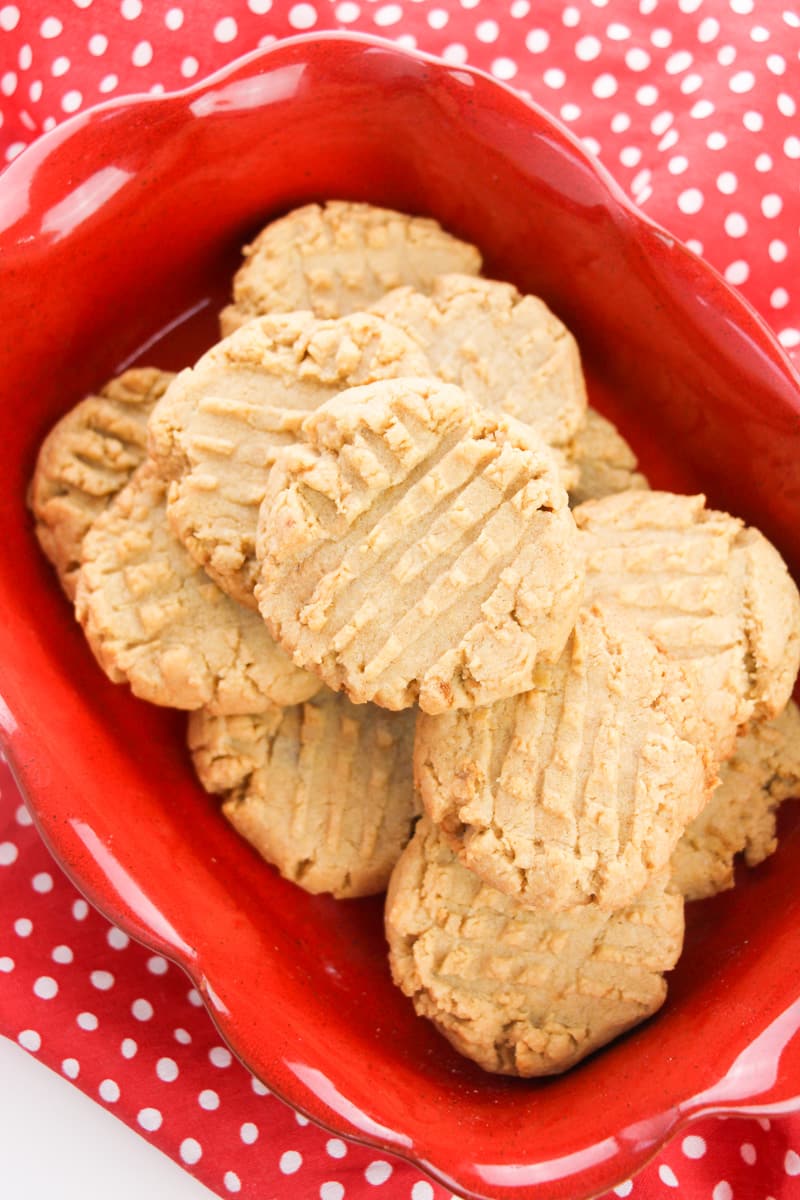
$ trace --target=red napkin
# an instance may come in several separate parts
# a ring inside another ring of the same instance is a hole
[[[688,242],[736,284],[773,327],[789,353],[800,354],[800,126],[800,13],[774,0],[558,0],[260,0],[188,3],[184,0],[34,0],[12,5],[0,2],[0,162],[11,160],[42,132],[87,105],[125,93],[180,88],[261,44],[302,31],[343,28],[376,34],[484,69],[531,96],[581,136],[643,209]],[[270,1096],[222,1047],[197,995],[180,970],[135,944],[87,905],[53,863],[32,827],[7,768],[0,767],[0,1030],[108,1107],[222,1196],[365,1200],[445,1200],[449,1193],[427,1181],[413,1168],[325,1134]],[[800,1116],[776,1120],[705,1120],[680,1137],[642,1173],[610,1194],[647,1200],[673,1195],[714,1200],[785,1200],[800,1195]]]

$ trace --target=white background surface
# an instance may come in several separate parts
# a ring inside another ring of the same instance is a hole
[[[9,1040],[0,1036],[0,1196],[5,1200],[143,1200],[146,1196],[160,1200],[216,1200],[215,1195],[99,1105]]]

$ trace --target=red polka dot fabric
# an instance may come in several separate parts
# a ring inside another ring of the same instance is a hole
[[[32,0],[9,5],[0,0],[0,163],[11,161],[42,133],[85,107],[124,93],[172,90],[198,80],[243,53],[301,31],[348,29],[380,35],[485,70],[553,112],[583,141],[643,209],[708,259],[761,313],[790,355],[800,356],[800,13],[790,0],[302,0]],[[448,1200],[450,1192],[427,1181],[416,1169],[326,1134],[276,1100],[220,1044],[198,996],[179,969],[130,941],[82,900],[41,845],[6,767],[0,766],[0,1030],[107,1107],[222,1196],[324,1200]],[[691,1200],[786,1200],[800,1196],[800,1118],[704,1120],[676,1139],[646,1170],[608,1195],[646,1200],[674,1195]]]

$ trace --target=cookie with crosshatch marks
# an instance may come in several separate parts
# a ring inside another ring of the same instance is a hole
[[[99,664],[113,682],[127,682],[136,696],[156,704],[189,710],[205,705],[220,713],[252,713],[276,703],[297,703],[319,691],[319,680],[296,667],[270,637],[259,616],[227,597],[190,558],[165,521],[165,485],[150,462],[146,462],[95,523],[84,540],[82,565],[77,577],[76,613]]]
[[[257,553],[262,568],[256,596],[271,631],[298,664],[316,672],[334,690],[344,689],[356,703],[372,700],[394,710],[418,703],[427,713],[484,703],[530,687],[540,663],[557,658],[572,628],[581,595],[582,569],[574,524],[553,455],[533,431],[518,422],[476,408],[460,388],[427,379],[401,379],[348,390],[322,406],[303,423],[303,443],[281,451],[270,474],[260,514]]]
[[[310,203],[267,225],[244,251],[245,260],[233,281],[233,302],[220,314],[223,336],[257,316],[271,312],[309,310],[324,318],[334,318],[366,308],[386,292],[406,283],[422,291],[429,290],[436,276],[443,273],[478,274],[482,260],[477,248],[446,233],[436,221],[362,203],[331,201],[323,206]]]
[[[420,350],[401,332],[376,316],[356,314],[328,321],[300,312],[260,317],[208,351],[193,368],[179,374],[151,416],[149,431],[150,450],[164,476],[173,480],[168,499],[168,521],[191,555],[230,596],[255,609],[253,593],[257,570],[254,553],[257,517],[269,470],[279,449],[295,442],[304,417],[343,388],[380,379],[427,372],[429,368]]]
[[[539,668],[533,689],[486,707],[419,718],[415,751],[415,776],[426,813],[439,825],[460,861],[487,882],[526,905],[555,912],[586,903],[613,910],[631,902],[655,872],[666,868],[679,837],[707,800],[717,775],[703,742],[693,695],[679,666],[644,635],[599,609],[583,609],[560,660],[552,666]]]
[[[655,879],[629,906],[611,913],[592,905],[556,914],[528,908],[488,885],[459,862],[439,830],[424,816],[392,874],[387,897],[385,922],[393,981],[411,998],[418,1014],[431,1020],[457,1050],[491,1072],[528,1077],[560,1073],[655,1012],[667,997],[664,973],[676,964],[683,941],[683,899],[665,891],[666,873]]]
[[[460,385],[478,404],[529,424],[552,447],[566,447],[582,425],[588,404],[577,344],[567,329],[538,297],[520,294],[510,283],[453,274],[436,278],[428,295],[407,287],[389,293],[371,308],[412,337],[427,356],[434,374],[443,381]]]
[[[325,689],[305,704],[234,717],[213,716],[204,710],[189,717],[189,748],[200,780],[206,790],[224,795],[223,812],[240,834],[286,878],[312,893],[329,892],[340,898],[370,895],[385,890],[392,868],[409,839],[418,810],[413,788],[412,765],[414,711],[391,713],[372,705],[352,705],[345,696]]]
[[[753,720],[770,719],[783,710],[790,696],[800,662],[800,595],[778,552],[761,533],[733,516],[706,508],[703,495],[687,496],[663,492],[631,491],[582,504],[573,510],[586,552],[586,599],[621,609],[626,622],[650,634],[683,668],[693,685],[718,759],[722,760],[733,753],[737,736]]]
[[[174,376],[154,368],[132,368],[103,386],[98,393],[87,396],[58,421],[41,445],[28,499],[36,521],[35,531],[42,549],[55,568],[64,591],[73,600],[82,544],[89,528],[127,482],[146,456],[147,420],[152,409]]]
[[[576,434],[567,452],[567,461],[576,470],[577,478],[569,487],[570,501],[573,506],[627,490],[644,490],[650,488],[646,477],[637,470],[638,462],[634,451],[613,423],[593,408],[588,408],[585,423]]]

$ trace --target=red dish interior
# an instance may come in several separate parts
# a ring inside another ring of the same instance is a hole
[[[309,199],[353,198],[434,215],[450,230],[481,245],[488,272],[542,295],[579,336],[594,402],[627,432],[655,486],[706,490],[712,501],[757,523],[800,568],[800,394],[797,377],[766,328],[711,270],[634,212],[567,134],[490,79],[362,39],[334,35],[295,40],[251,57],[204,85],[173,97],[115,103],[68,122],[12,164],[0,185],[0,358],[6,394],[1,413],[0,721],[9,753],[45,838],[78,885],[117,922],[190,969],[230,1045],[270,1087],[330,1128],[406,1155],[465,1195],[522,1199],[588,1196],[629,1176],[688,1116],[710,1110],[775,1111],[800,1105],[800,988],[797,976],[800,826],[788,816],[780,853],[727,896],[693,908],[686,948],[661,1015],[563,1078],[531,1083],[492,1078],[458,1057],[390,983],[378,901],[342,902],[310,897],[278,878],[229,829],[193,779],[184,745],[184,717],[143,705],[102,677],[33,538],[24,499],[39,440],[57,416],[129,361],[182,367],[215,339],[215,320],[243,241],[269,217]]]

